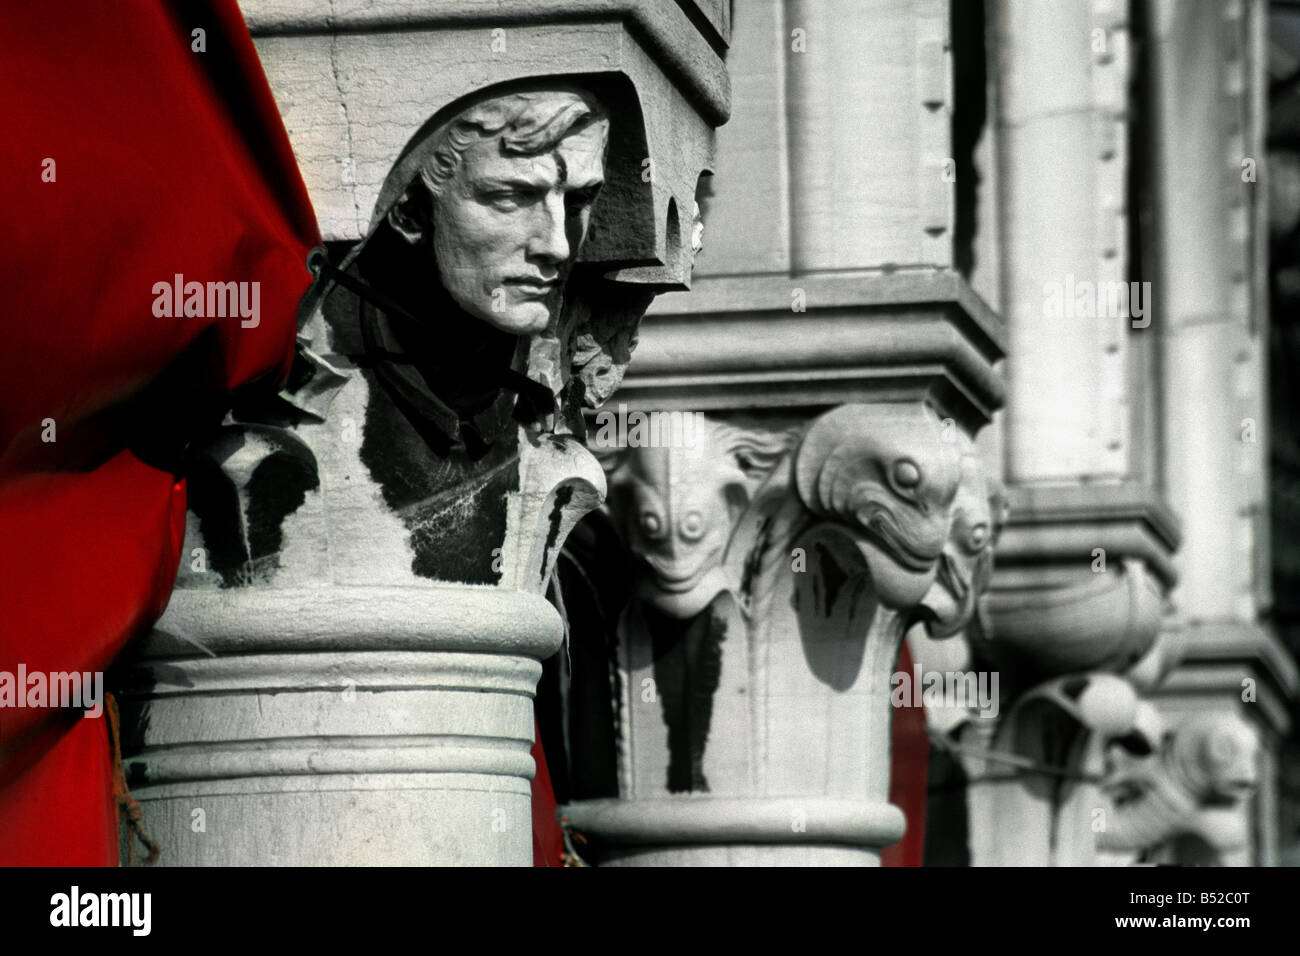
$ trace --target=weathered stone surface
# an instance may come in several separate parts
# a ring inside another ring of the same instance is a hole
[[[987,577],[994,529],[989,487],[966,439],[920,404],[844,405],[798,426],[781,428],[705,419],[696,443],[686,448],[628,448],[606,459],[612,473],[611,509],[637,567],[635,589],[619,620],[615,692],[620,801],[579,801],[564,808],[572,823],[596,842],[597,859],[627,865],[731,863],[874,864],[880,848],[899,838],[901,814],[886,802],[889,780],[890,678],[903,637],[913,625],[929,621],[944,635],[964,628]],[[782,846],[767,854],[754,845]]]
[[[730,28],[712,9],[706,38],[676,3],[563,5],[547,12],[528,5],[466,3],[335,4],[327,14],[295,3],[247,3],[244,8],[327,238],[339,240],[309,262],[318,279],[302,304],[298,352],[289,384],[278,396],[243,396],[217,432],[192,447],[186,559],[172,602],[122,687],[128,768],[169,862],[276,864],[366,863],[527,865],[531,858],[532,699],[542,660],[558,648],[564,625],[545,595],[557,555],[574,523],[604,499],[605,473],[583,445],[583,413],[614,392],[632,355],[640,316],[657,291],[687,286],[698,237],[694,189],[712,154],[712,128],[726,118],[729,93],[717,48]],[[210,812],[212,831],[188,830],[191,809]]]

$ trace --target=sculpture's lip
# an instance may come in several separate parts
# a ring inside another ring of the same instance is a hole
[[[1116,779],[1102,782],[1099,788],[1101,792],[1117,802],[1124,803],[1135,801],[1144,795],[1146,789],[1135,781],[1126,776]]]
[[[559,278],[545,279],[538,277],[513,277],[504,281],[509,285],[529,295],[545,296],[551,294],[559,285]]]
[[[866,533],[898,563],[907,570],[922,573],[930,571],[941,556],[944,542],[940,539],[933,543],[914,540],[904,531],[897,526],[886,508],[876,502],[872,502],[865,520],[859,517]]]
[[[663,590],[674,593],[688,591],[705,576],[711,565],[707,558],[684,570],[665,566],[663,559],[652,555],[643,555],[644,559],[654,575],[657,583]]]
[[[969,583],[963,579],[952,557],[945,551],[941,556],[934,584],[927,593],[920,609],[922,616],[930,627],[932,637],[941,638],[953,635],[965,624],[973,604],[973,591]]]
[[[693,570],[686,575],[676,576],[658,572],[657,577],[658,582],[664,590],[675,592],[687,591],[699,580],[703,577],[706,569],[702,567]]]

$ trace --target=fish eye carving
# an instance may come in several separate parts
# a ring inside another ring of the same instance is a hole
[[[912,491],[920,485],[922,480],[922,473],[920,467],[914,460],[907,458],[899,458],[892,465],[892,481],[898,488]]]
[[[970,528],[966,533],[965,548],[971,555],[977,554],[984,549],[990,539],[990,529],[987,523],[979,523]]]
[[[679,531],[682,538],[689,541],[697,541],[702,537],[705,529],[702,514],[697,511],[690,511],[679,523]]]
[[[658,540],[664,537],[665,532],[664,523],[660,515],[652,511],[647,510],[640,514],[639,522],[642,533],[649,539]]]

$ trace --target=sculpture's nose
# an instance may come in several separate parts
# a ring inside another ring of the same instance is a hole
[[[550,194],[537,207],[538,211],[533,234],[530,241],[529,252],[536,259],[558,266],[568,259],[570,250],[567,232],[567,211],[563,194],[556,191]]]

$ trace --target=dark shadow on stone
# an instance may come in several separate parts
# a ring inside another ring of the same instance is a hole
[[[967,803],[968,776],[957,760],[941,748],[935,747],[930,750],[928,761],[928,782],[925,813],[925,834],[923,848],[923,866],[971,866],[969,844],[969,813]]]
[[[856,682],[864,658],[867,634],[875,615],[878,605],[865,564],[856,568],[846,566],[847,556],[836,554],[821,541],[810,548],[808,571],[796,573],[792,599],[805,658],[811,671],[820,681],[837,691],[845,691]]]
[[[614,702],[623,698],[618,666],[618,622],[630,598],[631,564],[620,538],[605,514],[597,512],[577,524],[562,549],[554,571],[562,592],[569,633],[569,645],[545,661],[536,703],[540,734],[557,802],[618,796],[618,711]]]
[[[318,465],[308,449],[304,446],[274,452],[260,463],[251,475],[248,488],[247,535],[249,558],[255,569],[266,561],[278,567],[278,555],[282,546],[284,520],[305,502],[307,493],[319,487]]]
[[[709,787],[702,767],[710,728],[714,696],[720,683],[723,642],[727,635],[727,621],[710,605],[693,617],[685,620],[669,617],[647,607],[642,609],[647,630],[652,636],[655,682],[668,732],[669,758],[667,785],[669,792],[709,792]]]

